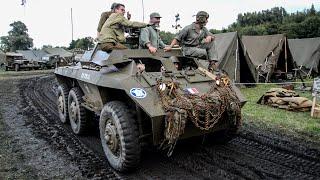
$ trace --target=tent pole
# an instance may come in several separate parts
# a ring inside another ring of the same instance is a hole
[[[285,37],[285,72],[288,73],[288,69],[287,60],[287,37]]]
[[[238,52],[239,46],[239,42],[237,37],[237,46],[236,55],[236,59],[235,74],[234,81],[238,82],[236,81],[238,81],[237,78],[237,71],[238,67],[239,57],[238,58],[239,54],[239,50]]]

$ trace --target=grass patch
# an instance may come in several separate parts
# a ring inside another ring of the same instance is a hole
[[[319,141],[320,139],[320,119],[311,118],[310,112],[296,112],[288,111],[271,107],[270,106],[257,104],[257,102],[262,95],[268,90],[273,87],[280,87],[276,85],[259,85],[253,88],[242,88],[241,91],[246,97],[247,101],[246,105],[242,109],[243,116],[246,123],[250,123],[264,128],[271,129],[278,131],[279,130],[287,132],[297,137],[302,136],[309,138],[312,140]],[[305,97],[312,100],[311,92],[306,92],[296,91],[300,96]]]

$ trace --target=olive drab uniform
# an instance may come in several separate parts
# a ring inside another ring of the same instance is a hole
[[[202,28],[199,33],[197,32],[195,23],[192,23],[192,24],[185,27],[179,32],[175,38],[179,42],[182,47],[183,54],[186,56],[191,56],[200,58],[204,58],[210,60],[216,60],[218,59],[217,52],[214,41],[208,44],[204,43],[205,38],[210,35],[213,35],[207,30],[206,26]]]
[[[125,27],[142,28],[147,26],[147,24],[145,23],[130,21],[123,16],[122,14],[118,13],[112,13],[105,23],[104,24],[101,30],[100,35],[98,38],[98,42],[100,43],[100,48],[105,51],[109,51],[113,49],[126,49],[126,45],[120,44],[125,42],[125,37],[124,35]]]
[[[103,12],[101,15],[98,26],[97,31],[97,32],[101,32],[101,30],[103,25],[113,12],[111,11],[107,11],[109,12]]]
[[[154,26],[149,26],[142,29],[141,29],[139,41],[139,47],[142,49],[147,48],[146,45],[147,43],[151,43],[152,46],[158,49],[161,48],[162,50],[165,46],[164,42],[161,40],[160,35],[160,31]]]

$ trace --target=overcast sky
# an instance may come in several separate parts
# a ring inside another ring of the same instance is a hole
[[[0,36],[5,36],[10,29],[9,23],[20,20],[25,23],[29,30],[29,34],[34,40],[34,45],[39,48],[43,45],[64,46],[68,46],[71,41],[71,30],[70,9],[73,8],[74,30],[74,39],[80,38],[88,36],[95,37],[97,25],[102,12],[108,10],[113,2],[119,2],[126,5],[126,10],[132,14],[132,20],[138,21],[142,21],[143,17],[142,4],[142,0],[49,0],[26,0],[26,6],[21,6],[21,0],[0,0]],[[163,18],[161,20],[161,29],[168,31],[175,32],[172,26],[175,22],[175,14],[179,13],[181,18],[180,24],[183,26],[187,25],[194,21],[195,17],[192,17],[200,10],[207,11],[210,15],[209,22],[207,26],[208,29],[221,29],[236,21],[237,14],[246,12],[250,12],[263,10],[278,6],[282,6],[289,12],[293,12],[310,8],[313,2],[316,9],[320,10],[320,0],[187,0],[144,0],[145,22],[149,20],[149,14],[155,11],[159,12]]]

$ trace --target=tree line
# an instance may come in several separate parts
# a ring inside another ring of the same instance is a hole
[[[316,10],[313,4],[310,9],[306,9],[301,12],[288,13],[284,8],[280,7],[275,7],[270,9],[257,12],[239,13],[236,22],[232,23],[227,29],[224,29],[220,32],[230,32],[237,31],[240,35],[261,35],[282,34],[286,34],[288,38],[292,39],[295,38],[307,38],[320,37],[320,11],[316,11]]]

